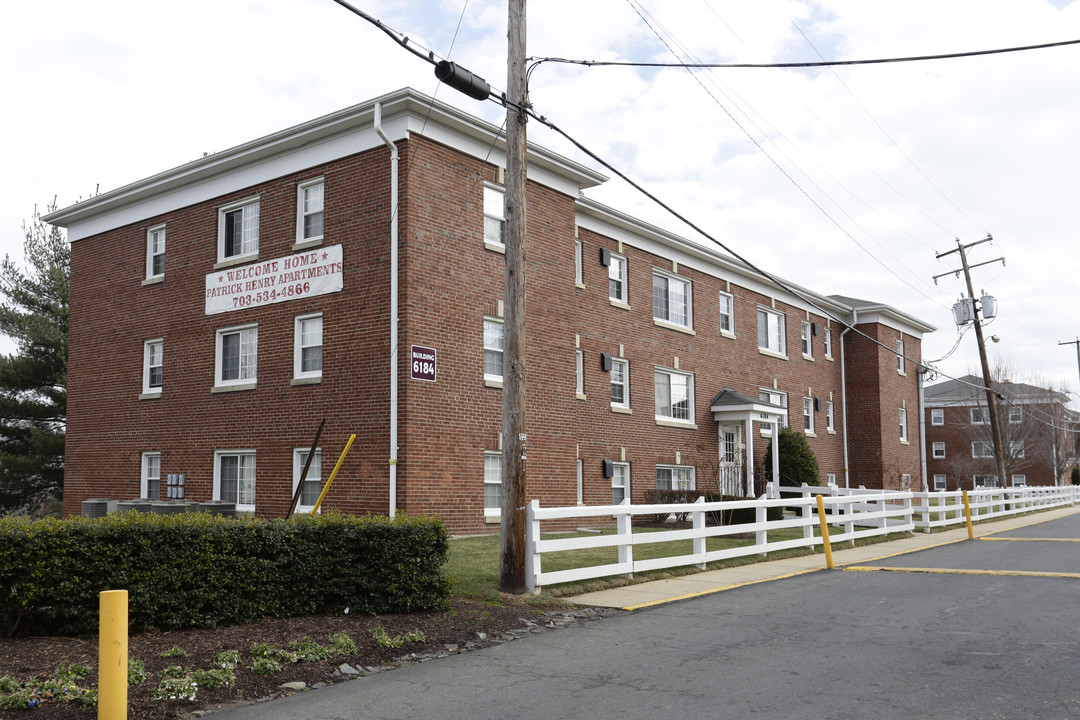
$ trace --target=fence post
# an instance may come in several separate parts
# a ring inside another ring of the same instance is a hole
[[[98,720],[127,720],[128,662],[128,590],[123,590],[102,591],[99,596],[99,671]]]
[[[632,537],[632,530],[631,515],[629,511],[630,500],[627,496],[619,505],[627,507],[627,511],[618,513],[617,516],[617,533],[620,538],[620,542],[618,546],[618,561],[620,564],[627,563],[633,564]],[[632,570],[626,574],[627,579],[631,579],[634,575]]]
[[[703,571],[706,567],[705,554],[706,556],[706,538],[702,536],[700,537],[695,537],[693,541],[693,551],[696,556],[700,557],[701,561],[696,566]],[[694,530],[703,530],[706,525],[706,514],[704,510],[698,509],[692,512],[693,524]],[[704,496],[699,496],[695,501],[695,505],[703,505],[705,501]]]
[[[760,525],[767,522],[767,506],[760,504],[755,507],[755,522]],[[755,537],[755,543],[760,546],[764,547],[767,543],[767,529],[757,529]],[[758,555],[763,558],[766,557],[767,553],[763,552]]]
[[[537,550],[540,533],[540,524],[536,517],[536,512],[539,508],[539,501],[533,498],[526,507],[526,519],[525,528],[526,532],[525,545],[525,579],[527,592],[534,593],[539,592],[537,585],[537,578],[541,569],[541,558]]]

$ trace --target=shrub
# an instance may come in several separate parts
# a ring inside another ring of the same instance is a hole
[[[789,426],[780,429],[779,442],[779,460],[780,486],[799,486],[803,483],[814,486],[820,485],[819,468],[816,458],[804,435],[793,430]],[[767,481],[772,481],[772,443],[770,443],[764,458],[764,473]]]
[[[646,504],[694,503],[698,498],[704,496],[706,492],[692,489],[649,489],[644,492],[644,500]],[[689,512],[685,513],[675,513],[675,520],[684,521],[689,517]],[[667,519],[668,513],[655,515],[655,519],[658,523]]]
[[[1080,485],[1080,468],[1074,467],[1071,472],[1071,485]]]
[[[710,520],[717,525],[730,525],[756,523],[756,510],[752,508],[738,508],[719,511],[710,511],[708,515]],[[705,497],[707,503],[746,500],[750,498],[712,493],[706,493]],[[768,507],[767,512],[767,520],[774,521],[783,519],[784,508],[780,507]]]
[[[446,606],[450,587],[443,570],[448,554],[448,533],[440,520],[404,516],[355,518],[336,513],[298,516],[290,520],[232,519],[201,513],[162,515],[131,512],[98,518],[42,519],[0,517],[0,621],[10,635],[17,629],[39,633],[93,635],[97,630],[99,592],[111,589],[128,589],[131,632],[217,626],[280,617],[342,612],[346,608],[371,614],[441,609]]]

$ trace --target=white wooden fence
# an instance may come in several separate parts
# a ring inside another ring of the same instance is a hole
[[[763,498],[707,503],[701,498],[693,504],[620,505],[541,508],[536,499],[527,506],[526,549],[526,587],[533,592],[546,585],[674,567],[694,565],[703,568],[709,562],[800,547],[813,547],[823,544],[817,529],[816,496],[822,494],[830,527],[830,542],[835,544],[878,535],[966,523],[960,491],[924,493],[804,486],[780,488],[787,497],[777,498],[773,486]],[[1080,487],[989,488],[968,492],[973,521],[987,519],[1080,502]],[[543,554],[606,547],[618,548],[616,563],[551,571],[543,571]],[[586,534],[576,537],[541,537],[541,523],[545,521],[585,519],[585,525],[603,525],[614,519],[614,534]],[[632,517],[677,514],[688,515],[692,522],[691,528],[633,533]],[[691,553],[635,560],[634,546],[691,540]],[[751,507],[756,515],[753,523],[707,526],[706,513],[731,511]],[[708,551],[707,538],[753,533],[756,541],[751,545]],[[769,533],[790,528],[802,529],[800,538],[770,541]],[[778,507],[794,510],[779,520],[767,520],[768,509]]]

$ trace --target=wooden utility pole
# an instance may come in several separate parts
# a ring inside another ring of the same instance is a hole
[[[509,0],[508,27],[508,73],[506,107],[507,148],[505,210],[505,279],[504,302],[502,493],[499,591],[522,595],[526,590],[525,575],[526,435],[526,325],[525,321],[526,263],[526,109],[527,97],[525,56],[526,38],[525,0]]]
[[[993,442],[999,482],[1003,488],[1007,485],[1004,461],[1004,451],[1000,426],[997,409],[996,393],[993,388],[993,381],[991,377],[980,319],[981,310],[976,308],[973,313],[974,326],[980,357]],[[991,241],[992,237],[988,235],[985,239],[971,243],[965,247],[957,238],[957,249],[943,253],[937,254],[938,259],[954,252],[959,252],[968,293],[973,302],[975,297],[966,254],[966,249],[972,246]]]

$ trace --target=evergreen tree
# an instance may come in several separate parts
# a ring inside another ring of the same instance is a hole
[[[70,248],[60,230],[44,223],[36,209],[30,223],[24,225],[24,262],[20,265],[7,256],[0,263],[0,334],[15,340],[16,352],[11,355],[0,355],[0,512],[39,512],[50,497],[59,498],[62,491],[65,426]]]
[[[780,486],[799,486],[803,483],[814,486],[820,485],[818,462],[804,435],[788,427],[782,427],[778,440],[779,448],[779,460]],[[764,458],[764,473],[767,481],[772,481],[772,443],[770,443]]]

